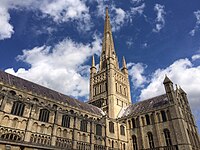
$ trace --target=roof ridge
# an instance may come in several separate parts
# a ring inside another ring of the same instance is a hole
[[[132,104],[136,104],[148,101],[152,99],[154,99],[158,97],[160,97],[166,95],[164,92],[163,94],[156,96],[143,100],[139,101],[135,103]]]
[[[78,105],[82,105],[84,108],[84,106],[88,106],[88,107],[84,109],[83,108],[79,108],[81,109],[89,112],[94,111],[93,113],[94,113],[98,110],[100,112],[102,111],[97,107],[93,105],[86,103],[75,98],[64,94],[55,90],[52,89],[40,84],[36,83],[33,82],[23,78],[17,76],[6,72],[1,70],[0,71],[0,81],[1,81],[5,84],[12,86],[13,86],[22,90],[24,90],[27,92],[31,92],[36,95],[40,96],[44,96],[50,99],[57,100],[61,102],[66,102],[69,106],[70,104],[70,101],[76,105],[74,106],[71,103],[71,105],[77,108]],[[15,82],[14,83],[10,80],[11,78],[15,80],[18,80],[22,82],[27,83],[32,85],[32,87],[28,89],[28,86],[26,86],[22,83],[20,84],[24,86],[22,87],[19,86],[21,85]],[[41,90],[45,90],[43,92],[41,91],[38,92],[37,86],[39,88],[41,88]],[[9,79],[8,80],[7,83],[5,78]],[[42,93],[39,93],[40,92]],[[46,93],[47,92],[49,93]],[[88,109],[89,108],[91,109]],[[92,109],[93,108],[95,109]]]

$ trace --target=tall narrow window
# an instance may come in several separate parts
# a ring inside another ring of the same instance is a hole
[[[107,91],[107,83],[105,83],[105,91]]]
[[[23,103],[19,101],[15,101],[12,108],[11,113],[11,114],[19,116],[22,116],[24,111],[25,105],[24,103],[23,105]]]
[[[100,83],[99,88],[99,93],[103,92],[102,91],[102,87]]]
[[[170,135],[170,131],[168,129],[164,129],[164,133],[166,144],[167,146],[171,146],[172,144]]]
[[[136,119],[132,118],[132,124],[133,128],[136,128],[136,125],[135,120]]]
[[[82,120],[80,126],[80,130],[84,132],[87,132],[87,121],[86,120]]]
[[[148,114],[146,115],[145,116],[146,120],[146,124],[149,125],[150,125],[150,118]]]
[[[99,124],[97,124],[96,127],[96,135],[102,136],[102,126]]]
[[[153,134],[150,132],[147,133],[148,137],[149,145],[150,148],[154,148]]]
[[[97,95],[97,90],[95,86],[94,89],[94,95]]]
[[[119,84],[115,83],[116,88],[116,92],[118,92],[118,85]]]
[[[127,96],[126,89],[125,87],[124,90],[124,95]]]
[[[122,124],[120,127],[120,133],[121,135],[125,135],[125,128]]]
[[[150,115],[151,121],[151,123],[154,124],[155,122],[154,118],[154,114],[152,114]]]
[[[139,118],[138,116],[136,119],[136,127],[140,127],[140,123]]]
[[[113,122],[109,122],[109,131],[110,133],[114,133],[114,123]]]
[[[123,150],[126,150],[126,146],[124,142],[123,146]]]
[[[114,141],[112,141],[112,148],[114,148]]]
[[[137,142],[137,138],[134,134],[132,137],[133,143],[133,150],[138,150]]]
[[[120,84],[120,92],[122,95],[122,86]]]
[[[39,117],[39,121],[46,122],[50,121],[49,120],[49,114],[50,114],[49,110],[45,109],[41,109],[40,112]]]
[[[162,121],[165,122],[167,121],[167,119],[165,111],[161,111]]]
[[[70,117],[67,115],[63,115],[62,118],[62,126],[65,127],[69,128],[70,126]]]

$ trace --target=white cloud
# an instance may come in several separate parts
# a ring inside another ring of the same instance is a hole
[[[128,63],[127,65],[129,72],[130,78],[131,76],[131,81],[133,85],[134,88],[139,88],[144,87],[144,84],[147,83],[147,79],[146,78],[143,74],[144,74],[144,71],[147,66],[141,63],[136,63],[138,64],[132,63]]]
[[[13,32],[14,34],[13,27],[9,22],[10,20],[9,10],[14,9],[18,10],[22,10],[22,9],[39,11],[44,15],[41,17],[51,17],[54,21],[54,22],[58,23],[76,20],[78,24],[77,29],[80,30],[84,29],[84,31],[90,29],[92,25],[90,19],[89,9],[86,5],[84,1],[80,0],[29,0],[25,0],[27,1],[21,0],[3,0],[1,1],[0,12],[0,39],[4,39],[12,37],[11,36]]]
[[[137,4],[141,2],[143,2],[143,0],[131,0],[132,3]]]
[[[191,30],[189,34],[192,36],[194,36],[197,31],[199,30],[200,26],[200,10],[198,10],[194,12],[195,18],[196,16],[196,24],[194,28],[194,29]]]
[[[125,11],[124,10],[120,8],[115,8],[117,7],[113,6],[112,9],[115,13],[114,19],[113,17],[111,21],[112,26],[112,30],[115,31],[119,30],[123,25],[125,23],[126,15]]]
[[[26,63],[30,65],[30,69],[20,68],[15,72],[12,67],[5,70],[5,71],[40,84],[61,92],[65,94],[75,96],[75,97],[82,96],[87,97],[89,92],[89,66],[85,65],[85,62],[94,54],[99,54],[101,47],[101,39],[95,36],[93,42],[87,44],[77,43],[68,38],[59,43],[53,47],[51,46],[46,46],[36,47],[32,49],[28,50],[23,50],[23,55],[18,56],[17,59]]]
[[[164,9],[165,8],[164,5],[156,4],[154,7],[154,11],[158,12],[157,13],[157,16],[155,21],[156,25],[154,29],[153,28],[153,32],[160,32],[160,31],[165,25],[165,18],[164,18],[166,13]]]
[[[194,67],[191,61],[187,58],[183,59],[180,59],[176,61],[168,67],[163,69],[158,69],[153,73],[149,84],[146,88],[142,89],[140,96],[140,100],[142,100],[159,95],[165,93],[164,88],[163,81],[166,74],[167,74],[170,79],[176,84],[180,85],[186,92],[188,95],[190,103],[193,109],[196,110],[200,111],[199,107],[200,103],[199,95],[200,91],[199,84],[200,86],[200,66]]]
[[[134,7],[131,8],[131,13],[134,15],[138,14],[141,15],[143,14],[145,6],[145,3],[141,4],[140,6]]]
[[[10,20],[10,16],[7,10],[7,9],[4,8],[0,6],[0,40],[7,39],[5,38],[10,38],[11,36],[14,32],[13,28],[12,24],[11,26],[9,22]]]
[[[112,27],[113,32],[117,31],[121,29],[121,27],[123,27],[125,23],[130,22],[128,21],[132,22],[133,18],[137,15],[142,15],[145,7],[145,3],[143,3],[138,6],[130,6],[130,9],[125,10],[117,6],[113,3],[114,4],[110,5],[108,9],[109,9],[111,21]],[[96,0],[97,4],[97,16],[99,17],[103,17],[104,20],[105,14],[105,8],[107,7],[106,2],[107,4],[107,0],[101,0],[103,1]],[[135,1],[132,2],[134,3],[141,2],[141,0],[137,0],[137,2]]]
[[[192,56],[192,61],[194,61],[200,59],[200,54],[197,54]]]

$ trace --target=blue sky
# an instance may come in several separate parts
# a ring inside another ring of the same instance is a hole
[[[13,74],[75,97],[84,101],[88,100],[89,82],[89,71],[91,60],[91,56],[95,55],[97,66],[99,59],[99,55],[101,51],[101,45],[106,5],[108,6],[110,15],[116,52],[121,66],[122,56],[125,56],[129,68],[132,98],[133,102],[141,100],[161,94],[165,91],[162,84],[165,74],[169,76],[175,84],[182,87],[188,94],[189,100],[197,122],[200,128],[200,63],[200,0],[184,0],[184,2],[179,0],[170,0],[166,1],[160,0],[130,0],[125,3],[121,0],[116,1],[104,0],[101,1],[95,0],[30,0],[26,1],[20,0],[0,0],[0,69]]]

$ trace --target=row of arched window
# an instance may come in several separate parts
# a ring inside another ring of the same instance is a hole
[[[109,131],[110,133],[114,133],[114,124],[111,120],[109,123]],[[120,135],[125,135],[125,127],[122,125],[120,125]]]
[[[72,148],[72,141],[68,139],[61,138],[57,138],[56,143],[57,148],[58,147],[62,147],[67,150],[71,150]]]
[[[109,142],[112,142],[110,143],[110,147],[109,150],[115,150],[115,142],[113,140]],[[120,143],[120,150],[126,150],[126,144],[124,143]],[[117,145],[117,147],[118,147],[118,146]]]
[[[51,140],[49,136],[44,136],[38,135],[34,134],[36,135],[32,134],[30,138],[30,142],[32,143],[44,145],[51,145]]]
[[[165,140],[166,146],[170,146],[168,147],[172,146],[171,136],[170,135],[170,131],[168,129],[164,129],[163,131]],[[147,135],[149,147],[151,149],[155,148],[154,138],[152,132],[148,132]],[[132,136],[133,150],[139,150],[138,145],[138,140],[136,136],[137,135],[134,135]]]
[[[149,115],[147,113],[144,117],[142,116],[141,118],[142,126],[147,125],[154,124],[155,122],[154,116],[153,114]],[[168,110],[166,115],[166,112],[162,110],[161,112],[160,110],[160,113],[156,113],[157,121],[160,122],[161,122],[160,115],[161,113],[162,120],[162,122],[165,122],[170,119],[169,111]],[[133,118],[131,120],[132,124],[132,128],[135,128],[140,127],[139,117],[135,118],[137,119]],[[131,129],[131,125],[129,120],[129,125]]]
[[[14,115],[22,116],[24,111],[25,104],[23,104],[23,103],[19,101],[15,101],[12,108],[11,113]],[[40,109],[39,117],[39,121],[45,122],[49,122],[50,111],[46,109]],[[66,115],[63,115],[62,117],[62,121],[61,126],[64,127],[69,128],[70,126],[70,116]],[[82,120],[80,124],[80,130],[84,132],[87,132],[87,126],[88,122],[86,120]],[[100,136],[102,136],[102,129],[101,125],[97,125],[96,128],[96,134]]]
[[[127,96],[127,88],[126,87],[121,85],[122,84],[115,83],[116,92],[117,92],[123,95]]]
[[[106,150],[105,146],[101,145],[94,144],[94,150]]]
[[[90,144],[88,143],[81,142],[77,142],[77,150],[90,150]]]
[[[101,84],[94,86],[94,96],[104,92],[107,91],[107,83],[103,83],[105,84]]]
[[[23,139],[17,134],[11,133],[7,133],[2,135],[1,134],[1,138],[5,140],[17,141],[21,141]]]

